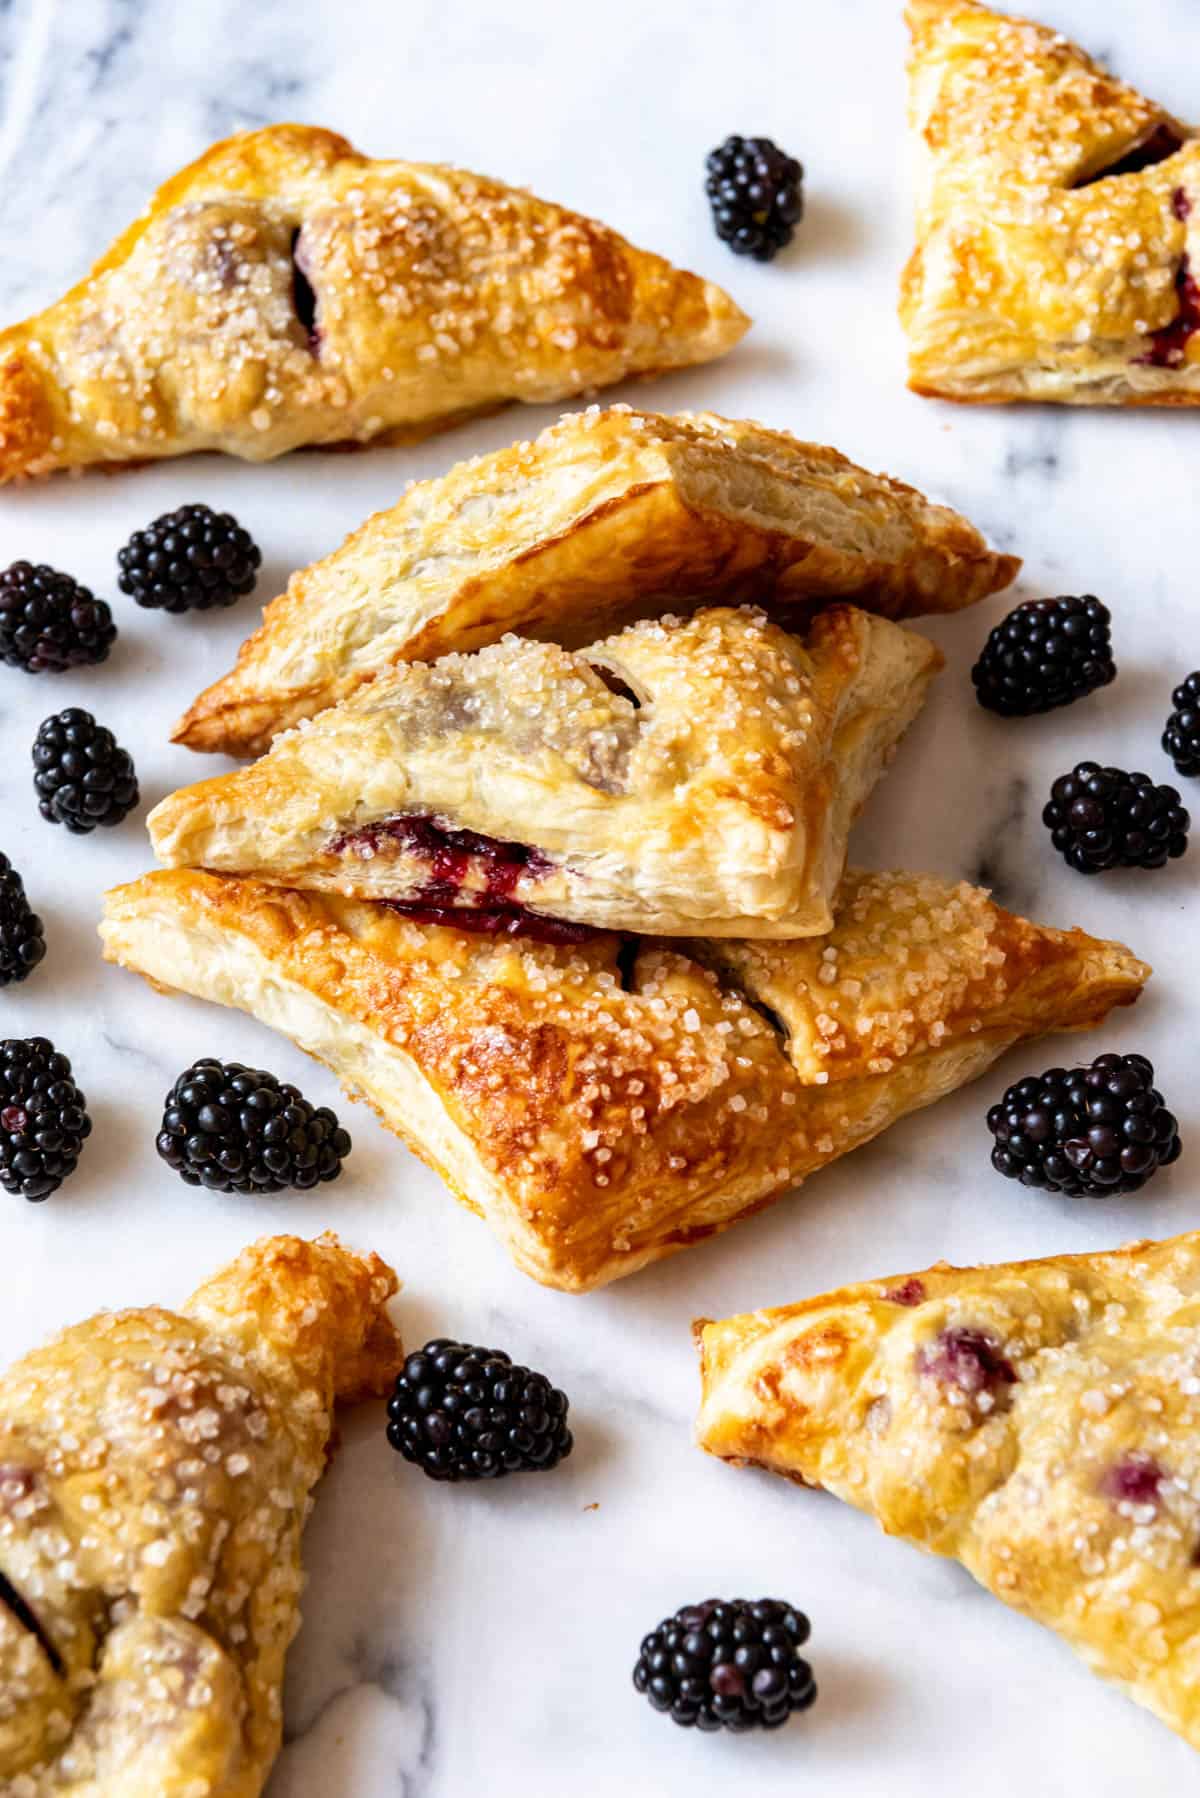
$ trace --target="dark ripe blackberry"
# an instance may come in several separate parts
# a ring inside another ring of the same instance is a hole
[[[1020,604],[993,628],[971,673],[978,701],[984,707],[1005,716],[1032,715],[1067,705],[1114,680],[1116,673],[1110,642],[1110,613],[1099,599],[1089,595],[1039,599]]]
[[[254,588],[262,554],[248,533],[230,513],[215,514],[206,504],[194,503],[158,517],[146,528],[136,532],[118,553],[119,587],[141,606],[173,613],[230,606]]]
[[[777,147],[770,138],[745,138],[733,134],[706,158],[706,188],[716,233],[735,253],[766,262],[791,241],[795,226],[803,214],[802,165]]]
[[[167,1096],[156,1148],[160,1155],[188,1184],[226,1193],[275,1193],[290,1187],[306,1190],[337,1178],[352,1141],[329,1107],[314,1108],[293,1085],[285,1084],[268,1072],[204,1057],[182,1073]]]
[[[1190,674],[1172,693],[1173,710],[1167,719],[1162,739],[1162,747],[1173,763],[1178,773],[1185,776],[1200,776],[1200,670]]]
[[[42,818],[63,825],[74,834],[87,834],[99,826],[115,826],[139,803],[138,783],[131,756],[118,745],[112,733],[84,709],[69,708],[43,721],[33,745],[34,784]]]
[[[1013,1084],[987,1115],[988,1127],[995,1139],[991,1162],[998,1171],[1029,1186],[1067,1194],[1101,1197],[1139,1190],[1158,1169],[1177,1160],[1181,1147],[1176,1120],[1153,1085],[1154,1067],[1144,1056],[1108,1054],[1097,1057],[1090,1065],[1069,1069],[1055,1068]]]
[[[0,573],[0,660],[34,674],[105,661],[117,634],[109,606],[69,576],[49,567],[18,561]]]
[[[388,1404],[387,1437],[394,1448],[432,1479],[451,1482],[493,1479],[515,1472],[549,1470],[571,1453],[573,1438],[567,1422],[569,1400],[542,1375],[514,1364],[505,1352],[437,1338],[407,1358]]]
[[[92,1131],[85,1098],[73,1081],[70,1061],[44,1037],[0,1041],[0,1186],[33,1202],[45,1200],[74,1171],[83,1142]]]
[[[783,1601],[768,1599],[753,1601],[711,1599],[681,1608],[644,1638],[633,1675],[634,1685],[657,1710],[667,1712],[678,1725],[709,1731],[781,1727],[792,1713],[810,1707],[818,1694],[811,1667],[798,1653],[810,1634],[808,1617]]]
[[[1190,818],[1175,787],[1154,784],[1148,775],[1084,762],[1055,781],[1042,815],[1054,845],[1073,869],[1089,875],[1119,866],[1155,869],[1185,853]]]
[[[45,942],[42,920],[31,910],[21,877],[4,854],[0,852],[0,988],[24,980],[45,955]]]

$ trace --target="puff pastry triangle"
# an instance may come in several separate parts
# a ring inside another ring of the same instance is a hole
[[[617,407],[568,415],[534,441],[457,465],[443,477],[412,487],[395,506],[372,517],[331,555],[296,574],[243,647],[236,668],[198,697],[174,735],[192,749],[259,754],[278,732],[346,696],[395,664],[478,648],[511,631],[578,647],[634,617],[681,611],[716,600],[751,601],[798,625],[820,604],[842,596],[892,619],[957,610],[1010,583],[1021,563],[991,550],[972,524],[896,480],[866,472],[837,453],[755,424],[706,414],[668,417]]]
[[[802,936],[829,930],[833,895],[844,869],[848,831],[943,659],[933,644],[889,621],[842,605],[817,615],[803,642],[751,610],[709,609],[687,618],[641,623],[580,653],[514,637],[470,655],[402,666],[277,742],[254,766],[182,790],[159,803],[148,824],[159,860],[390,902],[420,918],[491,932],[552,932],[557,922],[662,934]]]
[[[305,445],[411,436],[510,401],[552,402],[638,374],[703,362],[733,347],[750,322],[722,289],[631,245],[605,226],[486,177],[447,167],[368,159],[332,131],[283,123],[223,140],[164,184],[83,281],[45,311],[0,334],[0,481],[60,469],[216,449],[257,462]]]
[[[1110,75],[1054,31],[967,0],[911,0],[910,120],[918,149],[917,246],[903,278],[900,312],[910,339],[910,385],[920,392],[963,401],[1039,400],[1077,404],[1194,405],[1200,400],[1200,240],[1200,138],[1160,107]]]
[[[1057,1631],[1088,1663],[1200,1748],[1200,1232],[1160,1243],[1142,1242],[1118,1251],[968,1269],[947,1267],[851,1286],[805,1303],[697,1325],[704,1385],[697,1435],[702,1448],[729,1461],[759,1465],[831,1492],[875,1516],[886,1531],[959,1561],[997,1597]]]
[[[0,1788],[17,1798],[259,1798],[280,1743],[283,1659],[299,1621],[301,1531],[331,1447],[333,1402],[381,1394],[399,1369],[400,1343],[384,1309],[396,1277],[376,1256],[359,1257],[326,1235],[311,1243],[287,1236],[261,1240],[205,1284],[178,1314],[155,1307],[103,1314],[62,1333],[0,1376]]]
[[[1121,945],[1031,924],[995,906],[981,890],[923,875],[850,873],[842,885],[831,935],[783,943],[654,943],[600,933],[575,946],[490,938],[414,922],[373,904],[187,870],[161,870],[108,894],[101,931],[106,958],[141,973],[155,985],[237,1006],[293,1038],[375,1109],[497,1233],[520,1268],[545,1284],[580,1292],[631,1273],[754,1212],[901,1117],[980,1075],[1012,1043],[1053,1030],[1088,1028],[1138,996],[1150,970]]]

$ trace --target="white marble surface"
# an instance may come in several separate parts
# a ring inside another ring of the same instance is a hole
[[[572,1396],[579,1448],[555,1475],[460,1492],[430,1486],[386,1449],[380,1412],[355,1416],[308,1535],[306,1623],[289,1662],[286,1746],[271,1798],[462,1798],[466,1793],[715,1794],[740,1777],[758,1794],[917,1798],[934,1789],[1120,1798],[1198,1779],[1189,1750],[1088,1675],[1055,1640],[993,1602],[955,1568],[922,1558],[830,1500],[708,1462],[689,1443],[696,1384],[688,1320],[800,1297],[875,1272],[1107,1245],[1198,1221],[1191,1156],[1143,1196],[1098,1207],[1025,1192],[991,1173],[982,1112],[1007,1081],[1067,1050],[1019,1052],[983,1083],[902,1126],[738,1231],[589,1299],[546,1293],[514,1273],[488,1233],[364,1113],[352,1116],[356,1150],[337,1188],[256,1202],[197,1195],[155,1160],[153,1138],[164,1088],[196,1054],[240,1057],[300,1081],[313,1099],[341,1104],[332,1080],[286,1044],[234,1014],[159,997],[99,961],[93,931],[102,889],[148,863],[140,821],[79,841],[41,822],[32,797],[27,751],[40,718],[71,702],[97,711],[136,755],[146,806],[202,767],[165,737],[185,699],[227,665],[252,612],[179,620],[140,612],[115,592],[113,556],[132,528],[185,499],[233,507],[265,547],[263,598],[413,477],[535,429],[544,417],[511,413],[413,451],[298,458],[257,472],[210,459],[0,495],[0,567],[19,556],[52,561],[115,599],[122,638],[105,667],[36,681],[0,668],[0,845],[16,860],[46,921],[50,955],[33,980],[0,996],[3,1034],[47,1033],[71,1055],[96,1121],[78,1176],[46,1205],[0,1204],[0,1353],[6,1358],[99,1304],[181,1299],[195,1278],[262,1231],[337,1229],[395,1262],[407,1284],[398,1312],[411,1340],[442,1331],[498,1343],[552,1372]],[[607,0],[602,10],[523,0],[500,10],[480,0],[258,0],[10,0],[0,7],[0,315],[13,318],[56,295],[140,205],[152,183],[225,131],[289,116],[334,125],[371,151],[473,164],[594,212],[641,241],[727,283],[758,324],[728,362],[642,390],[651,403],[745,413],[840,447],[948,498],[1027,560],[1021,593],[1094,590],[1113,607],[1121,679],[1101,696],[1048,718],[1006,725],[974,707],[966,672],[985,630],[1012,598],[935,628],[949,669],[858,835],[857,859],[966,874],[1041,919],[1123,937],[1157,966],[1150,993],[1092,1044],[1150,1053],[1193,1141],[1199,1128],[1193,1031],[1200,986],[1191,920],[1200,849],[1162,875],[1083,882],[1054,857],[1038,817],[1050,778],[1085,753],[1169,775],[1157,743],[1172,681],[1200,662],[1195,591],[1195,422],[1187,417],[947,409],[907,395],[892,300],[909,233],[902,139],[902,32],[895,0],[800,7],[777,0]],[[771,1739],[718,1741],[678,1732],[635,1699],[627,1680],[641,1634],[670,1609],[709,1592],[783,1593],[810,1611],[821,1699],[808,1718]],[[738,263],[710,236],[700,184],[703,153],[731,129],[771,132],[808,164],[809,215],[795,247],[768,270]],[[1045,0],[1054,17],[1187,117],[1200,25],[1187,0]]]

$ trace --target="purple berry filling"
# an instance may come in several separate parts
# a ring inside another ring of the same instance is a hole
[[[1150,347],[1146,353],[1134,359],[1135,364],[1161,368],[1177,368],[1182,364],[1190,337],[1200,328],[1200,286],[1191,273],[1189,259],[1185,253],[1174,278],[1179,304],[1177,314],[1171,323],[1149,334]]]
[[[1103,179],[1136,173],[1164,161],[1181,150],[1184,141],[1169,124],[1162,123],[1148,137],[1128,150],[1115,161],[1078,183],[1077,187],[1086,187]]]
[[[918,1352],[918,1371],[973,1396],[986,1392],[995,1395],[1000,1389],[1016,1382],[1016,1373],[1010,1361],[1003,1355],[996,1339],[981,1331],[960,1327],[943,1330],[932,1344],[927,1345]]]
[[[317,320],[317,299],[304,265],[304,246],[300,243],[301,232],[297,230],[293,233],[291,246],[292,266],[292,297],[295,314],[306,334],[309,350],[314,355],[319,355],[323,334]]]
[[[1191,215],[1192,207],[1191,201],[1186,191],[1182,186],[1174,190],[1171,203],[1174,216],[1181,221],[1185,221]]]
[[[907,1307],[914,1307],[922,1303],[925,1297],[925,1286],[919,1278],[912,1276],[885,1292],[884,1297],[888,1302]]]
[[[1161,1503],[1160,1488],[1166,1474],[1152,1456],[1134,1451],[1113,1465],[1103,1480],[1103,1490],[1117,1502],[1126,1502],[1138,1506],[1150,1505],[1156,1507]]]
[[[517,905],[494,905],[470,906],[428,903],[421,900],[407,901],[383,900],[382,904],[389,910],[420,923],[447,925],[469,933],[498,937],[518,937],[550,944],[574,944],[586,942],[601,934],[596,927],[540,915]]]

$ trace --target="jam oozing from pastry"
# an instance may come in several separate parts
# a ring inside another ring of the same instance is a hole
[[[904,1307],[914,1307],[922,1303],[925,1297],[925,1289],[922,1281],[913,1275],[883,1294],[887,1301]]]
[[[1148,1506],[1157,1508],[1161,1502],[1161,1486],[1166,1474],[1153,1457],[1143,1453],[1133,1452],[1118,1461],[1110,1470],[1103,1483],[1104,1491],[1117,1502],[1123,1502],[1139,1507]]]
[[[1015,1383],[1017,1376],[1011,1363],[1001,1352],[1000,1344],[985,1332],[963,1327],[953,1327],[942,1331],[933,1343],[923,1348],[918,1354],[918,1370],[973,1397],[988,1394],[995,1398],[1005,1388]]]
[[[297,230],[293,233],[291,245],[292,265],[292,290],[293,306],[297,317],[306,334],[310,351],[315,355],[319,353],[323,334],[317,322],[317,303],[316,296],[303,265],[303,247],[300,243],[301,232]]]
[[[0,1604],[7,1608],[19,1624],[36,1639],[57,1675],[62,1676],[65,1670],[64,1661],[33,1610],[4,1574],[0,1572]]]
[[[549,944],[572,944],[586,942],[602,934],[596,927],[541,915],[516,904],[466,906],[449,902],[442,904],[419,899],[411,901],[384,900],[379,902],[388,910],[422,923],[447,925],[466,932],[494,937],[518,937]]]
[[[1192,206],[1190,198],[1186,191],[1183,187],[1178,187],[1173,191],[1171,203],[1174,216],[1182,222],[1191,216]]]
[[[1184,141],[1169,124],[1162,123],[1147,137],[1127,150],[1117,159],[1076,184],[1077,188],[1089,186],[1100,180],[1118,176],[1133,174],[1164,161],[1182,149]]]
[[[1189,259],[1185,253],[1176,272],[1175,285],[1178,301],[1178,313],[1170,324],[1149,334],[1150,350],[1133,360],[1137,364],[1161,368],[1175,368],[1182,364],[1189,339],[1200,329],[1200,286],[1191,273]]]

